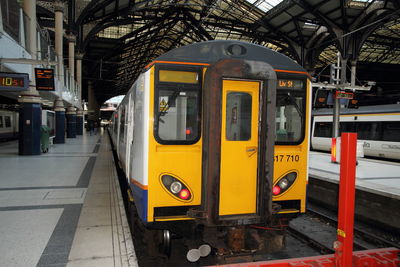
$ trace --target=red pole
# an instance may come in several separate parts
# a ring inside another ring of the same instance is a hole
[[[346,267],[352,266],[353,248],[353,235],[354,217],[355,195],[355,184],[356,162],[357,133],[342,133],[341,144],[340,176],[338,212],[338,218],[337,241],[335,244],[337,266]]]

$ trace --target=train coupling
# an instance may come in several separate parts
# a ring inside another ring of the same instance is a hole
[[[193,209],[189,209],[187,212],[187,216],[191,218],[200,219],[206,219],[207,217],[207,213],[205,211],[201,210]]]

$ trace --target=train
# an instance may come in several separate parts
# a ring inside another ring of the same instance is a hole
[[[400,160],[400,104],[390,104],[388,105],[362,106],[356,109],[341,109],[339,128],[339,132],[356,132],[358,135],[358,140],[363,142],[364,156],[392,160]],[[333,118],[332,113],[332,109],[320,109],[312,111],[312,123],[311,146],[312,150],[325,151],[330,151],[331,147],[332,129],[332,124]]]
[[[18,130],[19,128],[18,123],[19,113],[11,110],[8,110],[0,109],[0,140],[9,140],[18,138]]]
[[[10,110],[0,109],[0,140],[5,141],[16,139],[19,137],[19,112],[14,110]],[[53,139],[55,136],[55,112],[50,110],[42,109],[42,125],[48,126],[50,131],[49,134],[50,139]]]
[[[305,212],[311,106],[310,77],[302,67],[286,56],[262,46],[238,41],[218,40],[197,43],[176,48],[157,58],[145,67],[113,114],[109,130],[110,138],[120,165],[124,171],[131,201],[129,206],[133,218],[153,241],[163,254],[171,253],[171,237],[181,236],[187,238],[187,259],[192,263],[214,251],[219,255],[252,251],[261,252],[279,250],[284,246],[285,230],[289,220]]]

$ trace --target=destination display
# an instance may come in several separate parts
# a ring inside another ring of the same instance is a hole
[[[3,91],[24,91],[28,90],[29,86],[29,75],[25,73],[14,73],[0,72],[0,90]]]
[[[302,86],[304,85],[302,80],[284,79],[278,79],[277,85],[277,89],[288,89],[297,90],[301,90],[305,87]]]
[[[55,90],[54,77],[54,71],[53,69],[35,68],[35,72],[36,88],[37,90],[48,91],[53,91]]]

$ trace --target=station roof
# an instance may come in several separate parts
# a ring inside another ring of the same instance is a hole
[[[241,40],[265,46],[289,56],[313,74],[317,75],[321,69],[336,61],[338,51],[350,61],[357,60],[358,63],[381,64],[398,68],[400,60],[400,2],[396,0],[174,0],[167,1],[162,0],[77,0],[65,2],[69,9],[76,12],[65,12],[67,29],[77,35],[77,46],[84,55],[84,81],[93,81],[98,101],[102,102],[113,96],[124,94],[146,65],[159,56],[177,47],[197,42],[211,40]],[[52,13],[52,0],[38,0],[38,18],[40,24],[49,26],[49,13]]]

